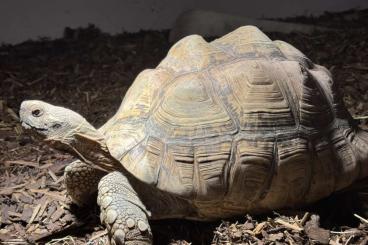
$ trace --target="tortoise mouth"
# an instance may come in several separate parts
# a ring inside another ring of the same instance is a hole
[[[26,134],[27,134],[34,137],[35,139],[39,140],[43,140],[46,138],[46,134],[48,131],[48,129],[46,128],[42,128],[36,127],[24,121],[21,121],[21,124]]]
[[[48,129],[46,128],[42,128],[36,127],[24,121],[21,121],[21,123],[22,127],[28,131],[28,130],[32,131],[32,130],[41,132],[48,131]]]

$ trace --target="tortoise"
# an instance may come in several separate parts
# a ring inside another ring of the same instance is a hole
[[[283,41],[272,41],[255,26],[244,26],[212,42],[206,42],[200,35],[190,35],[177,42],[155,69],[147,69],[139,74],[125,96],[116,114],[99,129],[95,128],[76,112],[40,101],[30,100],[21,103],[20,116],[23,127],[35,133],[39,138],[55,148],[67,151],[79,158],[65,168],[65,181],[68,194],[76,204],[84,206],[97,191],[97,202],[101,209],[100,219],[107,229],[112,244],[152,244],[152,235],[148,220],[178,218],[207,221],[249,213],[254,214],[280,209],[297,207],[309,204],[347,187],[368,175],[368,133],[359,128],[345,107],[329,72],[326,68],[315,64],[296,48]]]

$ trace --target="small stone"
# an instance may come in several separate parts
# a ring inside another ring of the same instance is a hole
[[[118,213],[113,209],[109,209],[106,214],[106,221],[108,224],[112,224],[116,219],[118,215]]]
[[[148,229],[148,225],[144,222],[140,220],[138,222],[138,227],[141,232],[142,230],[142,232],[147,230]]]
[[[101,204],[104,209],[106,209],[108,205],[112,202],[112,197],[108,196],[105,196],[103,199],[102,197]]]
[[[133,228],[135,226],[135,222],[132,218],[128,218],[126,221],[128,228]]]

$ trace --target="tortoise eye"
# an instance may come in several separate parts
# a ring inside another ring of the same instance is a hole
[[[32,111],[32,115],[35,117],[38,117],[42,115],[42,111],[38,109],[36,109]]]

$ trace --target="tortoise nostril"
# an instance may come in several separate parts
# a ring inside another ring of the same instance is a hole
[[[32,114],[34,117],[38,117],[42,115],[42,114],[41,110],[37,109],[33,110],[32,109]]]
[[[53,130],[54,129],[57,129],[61,127],[61,124],[55,123],[57,124],[52,125]]]

